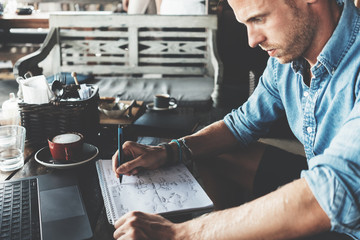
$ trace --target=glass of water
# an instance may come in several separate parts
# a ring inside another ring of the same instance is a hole
[[[24,164],[24,157],[25,139],[26,131],[24,127],[16,125],[8,125],[6,126],[0,126],[0,171],[12,171],[21,168]]]

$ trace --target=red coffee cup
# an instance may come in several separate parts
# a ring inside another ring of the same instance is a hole
[[[66,133],[54,136],[54,137],[48,139],[48,143],[51,154],[54,159],[54,160],[61,161],[77,161],[77,159],[81,156],[83,149],[83,135],[79,133],[73,132],[69,132],[71,133]]]

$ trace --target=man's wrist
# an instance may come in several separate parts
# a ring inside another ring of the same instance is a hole
[[[167,143],[162,143],[157,146],[159,146],[163,148],[164,150],[165,148],[166,154],[165,161],[165,165],[171,165],[175,163],[176,162],[174,149],[173,149],[171,145]]]
[[[188,146],[184,138],[180,138],[182,139],[173,139],[169,144],[172,146],[175,153],[177,152],[177,154],[175,154],[175,158],[177,158],[177,161],[175,162],[180,162],[186,165],[190,165],[192,158],[192,151]]]
[[[192,151],[187,144],[184,138],[180,138],[182,139],[174,139],[172,140],[168,143],[162,143],[158,145],[161,146],[166,150],[166,161],[167,165],[170,165],[178,163],[182,163],[186,165],[190,165],[192,158]]]
[[[176,164],[174,163],[178,163],[182,160],[178,157],[180,156],[179,152],[179,148],[176,142],[169,141],[171,142],[168,143],[172,149],[174,154],[173,159],[173,163]]]
[[[172,239],[179,240],[190,240],[190,238],[191,234],[189,232],[190,229],[188,229],[189,223],[192,221],[186,221],[186,222],[174,224],[173,228],[174,238]],[[191,239],[191,240],[195,240],[193,239]]]

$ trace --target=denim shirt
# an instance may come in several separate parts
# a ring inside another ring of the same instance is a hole
[[[267,67],[260,79],[257,87],[246,103],[225,116],[224,122],[234,135],[242,144],[247,145],[267,133],[270,125],[282,116],[286,115],[291,129],[296,137],[304,146],[309,168],[301,172],[301,177],[305,178],[312,192],[323,209],[331,220],[331,230],[336,232],[345,233],[360,240],[360,95],[359,91],[360,83],[360,40],[359,36],[360,24],[360,12],[354,5],[353,0],[345,0],[341,18],[333,34],[318,57],[317,62],[311,69],[313,77],[309,88],[304,82],[303,77],[305,73],[305,60],[301,58],[287,64],[281,64],[274,58],[269,58]]]

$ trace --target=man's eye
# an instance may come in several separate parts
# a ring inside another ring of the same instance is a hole
[[[254,18],[252,22],[255,23],[259,23],[263,21],[263,18],[259,18],[261,17],[257,18]]]

